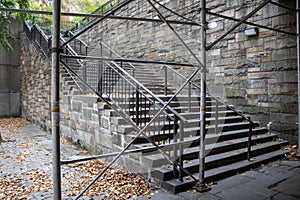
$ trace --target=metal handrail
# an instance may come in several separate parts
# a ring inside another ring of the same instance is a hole
[[[226,106],[226,108],[231,110],[232,111],[237,115],[241,117],[243,118],[241,119],[248,121],[249,123],[249,132],[248,139],[247,156],[247,160],[249,160],[250,162],[251,156],[251,143],[252,131],[254,127],[255,122],[254,122],[248,117],[237,110],[231,106],[224,102],[220,99],[214,96],[207,92],[205,93],[210,96],[212,99],[216,100],[217,105],[216,106],[218,107],[220,103]],[[164,66],[166,71],[168,68],[169,70],[185,80],[187,78],[177,72],[172,68],[168,66]],[[218,128],[218,109],[217,107],[216,117],[215,122],[216,120],[215,127],[215,132],[217,132]],[[199,89],[201,89],[199,85],[194,83],[193,81],[190,81],[190,85],[191,84]],[[190,98],[191,92],[190,93],[191,88],[189,88],[189,100],[190,102]],[[189,105],[190,107],[190,103],[189,101]]]
[[[48,49],[50,48],[50,40],[40,27],[36,24],[31,27],[30,28],[29,24],[24,21],[24,25],[23,27],[26,34],[30,41],[35,42],[40,46],[42,51],[46,57],[50,57]]]
[[[128,73],[128,72],[121,67],[116,63],[113,60],[112,62],[113,64],[118,67],[119,70],[123,72],[122,73],[126,74],[126,76],[130,77],[131,81],[136,84],[133,84],[134,86],[137,85],[137,86],[142,88],[144,90],[156,100],[163,105],[167,104],[162,100],[150,90],[129,74]],[[167,106],[168,111],[169,110],[180,119],[184,121],[185,122],[188,120],[182,116],[176,111],[171,107],[169,106]]]
[[[84,46],[88,47],[88,45],[78,37],[77,40],[79,40]],[[76,35],[70,30],[66,31],[73,36]]]
[[[88,50],[89,46],[83,41],[78,37],[76,39],[71,42],[75,43],[74,45],[75,49],[77,48],[76,45],[76,41],[79,41],[80,52],[79,53],[81,53],[81,47],[83,46],[85,49],[85,54],[83,55],[87,56],[88,52]],[[64,33],[64,34],[70,37],[70,39],[72,35],[72,38],[75,34],[71,31],[69,30]],[[63,43],[67,42],[65,41],[65,39]],[[76,55],[79,55],[78,52]],[[70,43],[69,45],[71,45]]]
[[[23,30],[25,33],[27,37],[30,41],[32,40],[31,29],[31,28],[28,23],[27,24],[25,20],[23,23]]]
[[[122,58],[120,59],[124,58],[121,56],[112,49],[102,41],[100,41],[100,45],[102,45],[103,46],[119,58]],[[126,62],[135,72],[136,68],[136,67],[129,62]],[[96,47],[95,49],[97,49]]]
[[[36,25],[35,23],[34,27],[36,27],[39,32],[43,37],[46,41],[47,40],[50,39],[48,37],[37,23]]]
[[[81,44],[85,47],[86,51],[86,56],[87,56],[89,49],[94,49],[92,50],[96,49],[96,50],[98,49],[102,51],[104,50],[101,48],[93,47],[89,46],[83,41],[82,41],[79,37],[75,39],[75,41],[78,40],[80,44],[81,47]],[[100,41],[100,45],[103,46],[118,58],[122,58],[120,59],[124,58],[121,56],[111,48],[102,41]],[[136,68],[133,64],[129,63],[131,62],[126,62],[135,72]],[[72,36],[76,35],[71,31],[68,31],[68,35],[69,34]],[[133,71],[133,75],[134,77],[134,73]],[[78,55],[77,53],[76,55]],[[64,41],[65,43],[65,40]]]
[[[130,85],[137,91],[145,98],[159,109],[161,109],[161,106],[160,106],[142,91],[139,89],[138,85],[135,84],[139,84],[138,83],[128,80],[133,78],[121,67],[116,63],[112,62],[111,63],[118,69],[111,68],[116,72],[118,72],[120,70],[122,73],[117,74]],[[170,114],[165,111],[163,111],[165,115],[167,115],[170,119],[174,120],[174,117],[170,115]],[[118,105],[111,97],[110,99],[117,105]],[[105,62],[109,67],[110,65],[110,64],[106,62]],[[121,110],[125,113],[121,107],[120,106],[120,110]],[[155,97],[150,94],[154,99]],[[106,96],[110,97],[109,95]],[[127,117],[130,118],[130,116]]]
[[[180,116],[177,112],[173,112],[175,117],[171,116],[170,114],[166,112],[166,108],[172,111],[172,109],[169,105],[170,103],[178,93],[177,93],[166,103],[160,100],[159,102],[162,103],[162,107],[154,104],[159,107],[159,110],[143,128],[139,128],[136,124],[126,118],[125,113],[120,110],[117,105],[113,105],[108,101],[104,98],[102,98],[106,103],[118,113],[127,121],[133,126],[133,128],[139,132],[136,136],[127,146],[124,150],[125,152],[128,147],[133,144],[134,140],[141,135],[144,135],[147,140],[154,145],[169,162],[174,165],[174,170],[178,170],[178,167],[192,178],[195,179],[188,171],[183,168],[183,163],[181,158],[180,163],[174,162],[169,158],[172,156],[167,155],[162,150],[160,146],[153,141],[150,137],[145,134],[148,129],[152,123],[154,123],[155,119],[159,117],[162,113],[167,114],[168,117],[167,120],[172,120],[174,121],[173,125],[175,130],[173,134],[178,132],[177,128],[180,128],[179,133],[181,138],[183,132],[184,118]],[[102,96],[95,90],[83,79],[71,68],[62,60],[61,61],[62,63],[69,72],[73,74],[88,88],[95,92],[100,97]],[[143,86],[139,83],[138,85],[135,81],[137,90],[147,98],[149,99],[142,90],[144,90],[149,93],[149,90]],[[65,48],[72,54],[76,55],[76,51],[73,50],[69,44]],[[118,70],[121,70],[123,74],[130,75],[122,67],[118,66]],[[37,32],[41,33],[44,32],[40,29],[37,29]],[[49,45],[50,39],[48,38],[47,43]],[[64,40],[61,36],[60,40],[62,41]],[[179,89],[182,90],[184,86]],[[120,152],[119,156],[123,154]],[[177,113],[178,117],[174,114]],[[46,49],[44,46],[43,50]],[[40,44],[41,48],[43,46]],[[75,60],[80,60],[79,58]],[[160,125],[160,122],[157,123]],[[116,63],[113,65],[117,65]],[[182,142],[181,140],[180,138],[180,142]],[[186,85],[187,83],[183,84]],[[162,125],[165,126],[165,124]]]
[[[118,4],[122,2],[122,0],[109,0],[99,7],[94,11],[91,13],[89,14],[103,14],[107,12],[113,7]],[[89,17],[85,17],[77,23],[76,24],[72,29],[71,27],[71,31],[74,32],[80,29],[86,25],[87,24],[95,20],[95,19],[90,20]]]
[[[164,68],[167,68],[168,69],[177,75],[184,79],[186,79],[186,77],[179,73],[169,66],[165,65],[164,64]],[[199,88],[199,90],[201,86],[193,82],[191,82],[192,85]]]
[[[254,123],[251,119],[238,111],[239,110],[234,109],[233,107],[229,105],[225,102],[224,102],[218,98],[214,96],[207,92],[207,94],[215,100],[224,105],[229,109],[233,111],[236,114],[240,116],[245,120],[250,121],[248,122]],[[172,68],[168,66],[163,66],[165,67],[176,74],[177,75],[182,78],[186,80],[186,77],[185,77],[181,74],[176,71]],[[198,88],[199,89],[201,89],[201,86],[197,84],[192,81],[190,83],[194,86]]]

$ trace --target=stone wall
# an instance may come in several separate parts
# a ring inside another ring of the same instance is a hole
[[[223,41],[208,52],[208,65],[212,74],[209,78],[214,85],[210,88],[218,92],[222,91],[226,100],[247,114],[253,115],[253,119],[259,121],[263,126],[267,123],[271,121],[273,130],[283,133],[282,137],[289,139],[291,142],[295,142],[297,137],[297,127],[296,123],[298,118],[297,81],[297,60],[296,37],[290,35],[259,28],[259,35],[254,37],[246,37],[244,33],[245,28],[252,27],[248,25],[242,25],[231,34]],[[285,9],[269,4],[247,21],[290,32],[296,32],[296,18],[294,13]],[[224,1],[222,6],[217,6],[212,10],[223,14],[240,18],[251,11],[260,1]],[[218,23],[222,29],[209,31],[208,40],[210,42],[225,31],[229,29],[233,24],[227,20],[220,20],[217,18],[210,18]],[[278,2],[291,8],[295,8],[295,1],[279,1]],[[225,6],[228,10],[221,9]]]
[[[110,109],[103,103],[98,101],[97,96],[79,91],[74,82],[70,77],[66,75],[66,70],[61,67],[60,86],[60,104],[61,118],[60,125],[62,136],[92,151],[97,152],[97,151],[106,152],[118,150],[122,149],[125,144],[125,137],[120,126],[125,123],[120,123],[119,116]],[[51,59],[45,57],[36,44],[30,43],[26,35],[22,34],[21,41],[21,91],[22,115],[32,122],[40,125],[45,131],[51,131],[51,115],[50,111],[51,99],[50,93],[51,81]]]
[[[225,101],[234,105],[245,113],[251,115],[254,120],[258,120],[262,126],[271,121],[273,124],[272,129],[281,132],[283,136],[292,142],[296,141],[298,114],[297,84],[296,37],[286,34],[259,28],[259,35],[255,37],[246,37],[244,31],[250,25],[241,25],[224,39],[207,52],[207,67],[209,71],[207,85],[210,93],[220,97]],[[80,37],[91,46],[97,46],[99,41],[103,41],[124,57],[132,58],[196,63],[192,56],[188,53],[168,27],[161,23],[155,23],[106,19]],[[291,32],[296,32],[296,20],[295,13],[272,4],[268,4],[247,21]],[[207,8],[214,12],[236,18],[241,18],[250,12],[262,2],[261,0],[252,1],[234,0],[207,0]],[[163,1],[164,5],[192,20],[200,21],[199,1],[168,1]],[[172,24],[174,28],[194,52],[199,56],[200,38],[200,26],[178,25]],[[158,17],[157,13],[144,1],[134,1],[114,15],[154,18]],[[230,29],[236,22],[208,15],[207,22],[215,21],[219,25],[215,28],[207,30],[207,40],[209,44]],[[170,20],[184,20],[159,7],[160,12]],[[277,2],[295,9],[295,0],[277,0]],[[181,68],[177,67],[176,70],[187,76],[195,69],[185,67]],[[151,65],[152,70],[157,66]]]
[[[20,39],[19,35],[22,30],[22,24],[17,21],[12,19],[9,28],[9,32],[16,38],[10,41],[11,45],[12,45],[13,51],[7,51],[0,46],[0,100],[1,98],[0,105],[0,117],[5,117],[20,116],[21,112],[20,111],[20,49],[20,44],[19,46]]]
[[[43,54],[39,49],[37,45],[30,43],[30,42],[25,34],[21,34],[21,65],[20,69],[21,77],[21,100],[22,116],[34,123],[40,124],[42,128],[46,130],[50,130],[51,126],[50,102],[50,98],[51,68],[51,59],[47,58]]]
[[[99,102],[97,96],[79,91],[76,85],[66,74],[66,70],[61,65],[60,88],[60,130],[62,137],[86,149],[90,152],[96,154],[122,150],[126,144],[130,139],[130,135],[125,135],[121,127],[124,122],[119,116],[105,105],[105,103]],[[21,40],[21,93],[22,115],[32,122],[38,124],[46,131],[51,132],[50,94],[51,80],[51,59],[45,57],[36,44],[30,43],[26,36],[22,33]],[[128,157],[123,157],[117,161],[121,165],[134,172],[146,173],[147,169],[142,169],[142,166],[137,157],[133,159],[128,159]]]

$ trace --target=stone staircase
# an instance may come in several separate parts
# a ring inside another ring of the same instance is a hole
[[[282,149],[289,143],[278,138],[276,134],[268,131],[266,127],[260,127],[256,121],[253,125],[251,147],[251,160],[247,161],[247,155],[249,131],[249,123],[236,111],[232,107],[218,103],[215,98],[208,96],[206,100],[206,115],[205,178],[207,183],[215,181],[259,166],[280,158],[281,158],[290,151]],[[182,142],[183,154],[181,158],[183,161],[183,168],[193,174],[194,178],[198,179],[199,165],[200,103],[200,98],[197,96],[192,96],[190,104],[187,95],[180,95],[169,105],[188,121],[184,124],[184,132]],[[173,193],[177,193],[191,188],[196,182],[185,173],[182,182],[178,177],[178,172],[174,172],[173,167],[144,137],[140,137],[135,142],[135,148],[145,149],[140,158],[140,162],[151,170],[151,176],[164,188]],[[174,128],[174,124],[165,124],[163,117],[161,126],[153,125],[148,129],[153,131],[149,136],[152,140],[161,145],[164,152],[172,156],[174,145],[170,145],[174,142],[174,133],[163,134],[165,130]],[[138,68],[135,78],[149,88],[164,101],[166,102],[172,97],[163,95],[163,82],[161,77],[157,74],[152,73],[146,68]],[[116,117],[116,124],[120,133],[126,135],[127,141],[134,137],[134,129],[129,125],[120,117]],[[149,122],[152,116],[149,109],[145,111],[147,115],[141,113],[139,120],[145,123]],[[122,107],[132,115],[132,118],[135,122],[135,110],[124,104]],[[145,107],[149,107],[150,101],[144,101]],[[169,88],[168,94],[174,90],[174,88]],[[218,104],[218,118],[216,119],[216,112]],[[132,101],[136,101],[133,96]],[[178,161],[179,157],[174,160]],[[179,150],[180,145],[177,145]]]
[[[208,183],[248,170],[282,157],[289,152],[283,149],[287,142],[279,139],[277,135],[269,131],[264,127],[260,127],[258,123],[253,124],[251,147],[251,160],[247,161],[247,157],[249,130],[249,123],[245,117],[231,107],[221,102],[216,98],[208,95],[206,98],[206,120],[205,125],[206,138],[205,151],[205,181]],[[180,128],[180,137],[177,133],[178,129],[177,123],[168,119],[174,117],[174,112],[168,108],[162,115],[158,116],[155,123],[151,124],[147,130],[147,134],[175,162],[183,162],[183,168],[193,176],[192,178],[185,173],[181,173],[173,168],[161,153],[142,136],[136,139],[133,147],[142,149],[141,154],[138,159],[141,165],[146,165],[151,172],[152,178],[164,188],[174,193],[180,192],[191,188],[196,182],[194,179],[198,180],[199,164],[200,104],[200,100],[199,96],[191,96],[190,98],[186,95],[180,94],[168,105],[183,118],[187,120]],[[152,96],[139,97],[139,106],[143,108],[137,115],[137,98],[133,90],[130,99],[119,104],[120,108],[129,115],[134,122],[139,122],[140,126],[145,126],[152,118],[155,114],[153,111],[153,102],[156,101]],[[158,74],[141,65],[136,67],[134,78],[163,101],[167,102],[176,88],[168,86],[168,95],[165,95],[165,85],[162,77]],[[109,115],[117,133],[125,137],[123,148],[136,134],[136,130],[106,104],[102,107],[108,110]],[[61,73],[64,89],[73,91],[70,95],[80,94],[81,86],[66,68],[62,68]],[[79,72],[78,74],[83,77],[89,73],[95,77],[99,77],[95,68],[86,71],[79,65],[77,61],[72,61],[62,60],[74,70]],[[89,81],[87,77],[87,82],[97,89],[98,79]],[[102,81],[108,87],[112,87],[119,79],[114,79],[112,83]],[[120,99],[129,97],[122,94],[115,97]],[[179,173],[183,175],[182,181],[179,177]],[[102,75],[110,71],[103,71]],[[108,98],[107,101],[112,100]]]

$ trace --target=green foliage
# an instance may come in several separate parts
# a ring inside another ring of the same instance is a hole
[[[67,0],[68,2],[69,3],[65,3],[62,10],[63,12],[67,12],[86,13],[91,13],[93,12],[105,2],[108,0]],[[69,29],[73,28],[79,21],[83,19],[82,17],[73,17],[71,20],[67,18],[69,17],[64,17],[62,21],[62,29],[68,30]]]
[[[8,51],[12,51],[13,49],[10,43],[10,39],[11,40],[15,38],[9,33],[9,23],[10,23],[8,18],[4,16],[1,15],[0,18],[0,25],[1,23],[0,30],[0,43],[3,48]]]
[[[13,51],[10,41],[15,38],[10,34],[9,29],[10,18],[14,18],[22,20],[27,20],[34,24],[38,24],[42,27],[47,28],[45,29],[50,29],[52,22],[52,15],[39,15],[19,13],[0,12],[0,45],[5,49],[9,51]],[[108,0],[62,0],[62,12],[90,13],[97,9],[101,5]],[[41,10],[52,11],[53,6],[45,5],[48,1],[36,0],[0,0],[0,7],[11,8],[26,9],[37,10]],[[62,16],[61,30],[67,30],[73,27],[76,23],[82,19],[77,17],[70,17]]]
[[[27,15],[26,14],[8,13],[0,12],[0,25],[1,23],[0,30],[0,44],[4,49],[8,51],[12,51],[13,49],[10,43],[11,40],[15,38],[10,34],[9,29],[10,18],[22,19],[26,19]],[[0,7],[13,8],[25,9],[29,8],[29,0],[0,0]]]

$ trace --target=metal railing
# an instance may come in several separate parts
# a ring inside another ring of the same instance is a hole
[[[125,0],[109,0],[102,5],[93,12],[90,14],[103,14],[107,12],[112,8],[118,4],[124,1]],[[87,25],[89,23],[90,23],[96,19],[90,19],[89,17],[85,17],[76,24],[71,30],[73,32],[75,32],[80,29]]]
[[[87,56],[88,54],[88,52],[92,51],[88,48],[91,48],[83,41],[79,38],[77,38],[75,39],[67,45],[72,48],[74,52],[76,52],[77,55],[82,55]],[[73,32],[68,30],[69,31],[64,32],[64,34],[62,34],[63,39],[68,38],[68,39],[74,36]],[[64,41],[63,44],[65,41],[64,39]]]
[[[94,48],[95,50],[99,49],[100,51],[100,57],[106,57],[113,58],[111,57],[121,58],[122,60],[122,56],[121,56],[112,49],[102,41],[100,41],[99,44],[99,48]],[[122,66],[120,66],[124,69],[127,69],[133,72],[130,74],[134,77],[135,75],[136,67],[132,64],[129,62],[122,62]]]
[[[214,117],[215,115],[214,131],[216,135],[220,130],[219,125],[220,118],[219,117],[220,113],[219,113],[221,106],[225,106],[226,109],[229,110],[233,111],[236,115],[240,116],[243,120],[248,122],[249,124],[248,144],[247,151],[247,159],[250,160],[251,158],[251,148],[252,132],[253,128],[255,128],[254,124],[255,124],[251,119],[243,114],[237,110],[232,106],[223,101],[217,97],[213,96],[209,92],[205,93],[212,99],[215,100],[215,112]],[[185,80],[186,80],[186,77],[176,71],[171,67],[166,65],[163,67],[164,73],[164,78],[165,76],[164,82],[165,88],[164,90],[166,95],[168,91],[167,86],[168,88],[168,73],[172,73],[173,74],[178,78]],[[191,112],[192,110],[191,104],[192,98],[192,88],[196,88],[199,92],[201,88],[201,86],[193,81],[189,81],[188,86],[188,111]]]
[[[184,125],[187,120],[171,107],[167,105],[161,113],[161,109],[167,104],[154,94],[147,88],[130,75],[130,71],[126,70],[122,67],[122,62],[109,61],[103,61],[103,62],[86,59],[84,66],[86,72],[81,74],[77,73],[75,75],[80,77],[80,79],[99,95],[102,99],[106,99],[110,104],[114,105],[116,110],[122,113],[123,118],[132,123],[136,128],[127,127],[127,134],[134,134],[138,133],[137,129],[141,130],[146,127],[143,133],[158,145],[162,145],[165,146],[169,144],[175,143],[178,145],[171,145],[173,149],[173,154],[169,156],[180,166],[183,166],[183,162],[182,158],[183,152],[183,139]],[[178,165],[173,166],[174,173],[178,175],[181,180],[183,179],[183,175],[182,170],[179,170]],[[72,59],[72,57],[65,55],[63,59],[65,65],[67,60]],[[98,84],[95,83],[98,79]],[[72,63],[69,60],[68,63]]]
[[[169,105],[186,85],[188,81],[166,102],[162,100],[133,77],[135,68],[130,62],[114,61],[108,61],[104,59],[94,60],[89,60],[87,55],[90,53],[89,47],[83,42],[77,39],[65,46],[61,60],[68,72],[73,78],[79,87],[83,88],[84,91],[88,89],[96,93],[102,99],[106,102],[131,125],[127,131],[130,133],[137,133],[136,137],[143,134],[148,141],[154,145],[173,166],[174,174],[182,181],[184,175],[188,174],[193,178],[187,170],[183,169],[183,161],[182,157],[183,153],[184,136],[183,136],[186,119],[171,107]],[[38,26],[33,26],[36,28],[30,28],[26,24],[25,32],[29,39],[38,43],[43,51],[48,52],[52,38],[48,38]],[[117,53],[113,51],[105,44],[101,42],[100,47],[104,55],[103,49],[109,53],[109,57],[113,55],[121,58]],[[173,153],[168,154],[160,149],[167,146],[173,148]],[[87,59],[71,58],[78,56],[78,51],[85,54]],[[64,38],[61,36],[60,41],[64,43]],[[190,78],[191,78],[198,72],[196,71]],[[74,51],[73,46],[77,51]],[[50,56],[48,53],[45,55]],[[127,150],[125,147],[124,152]]]
[[[31,42],[35,42],[40,46],[42,51],[43,51],[44,55],[48,57],[50,56],[50,54],[49,50],[51,46],[51,42],[47,36],[41,28],[36,24],[31,27],[25,22],[23,28],[26,35]]]

